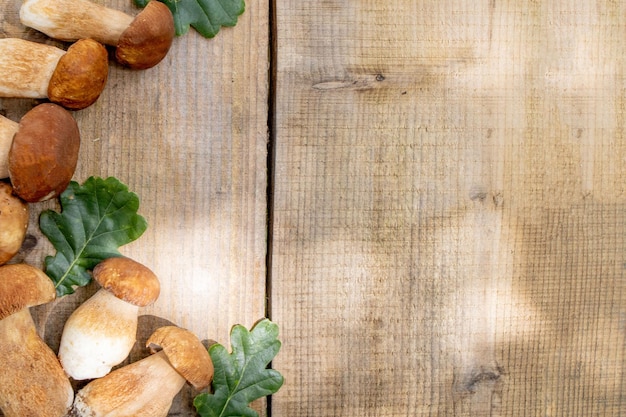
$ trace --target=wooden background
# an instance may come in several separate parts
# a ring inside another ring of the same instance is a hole
[[[626,1],[547,1],[263,0],[249,2],[240,22],[208,42],[192,32],[176,40],[170,54],[157,68],[135,73],[113,65],[106,91],[95,105],[75,114],[83,135],[78,181],[90,175],[117,176],[139,194],[149,229],[141,239],[121,250],[153,268],[163,281],[163,296],[147,310],[142,332],[165,319],[196,331],[200,336],[226,343],[232,324],[250,325],[267,313],[280,327],[283,349],[272,365],[286,376],[285,386],[269,402],[271,416],[617,416],[626,414],[626,116]],[[62,320],[93,288],[35,312],[43,333],[53,346]],[[19,25],[16,15],[20,0],[2,0],[1,34],[51,42],[44,37]],[[17,259],[39,264],[48,249],[33,225],[31,244]],[[2,99],[0,111],[17,119],[33,101]],[[190,393],[183,393],[171,415],[188,415]],[[100,0],[105,4],[134,13],[130,0]]]

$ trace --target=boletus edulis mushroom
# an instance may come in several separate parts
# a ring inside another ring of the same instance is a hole
[[[61,106],[51,103],[43,103],[33,108],[23,116],[13,137],[8,157],[8,169],[9,177],[15,193],[26,202],[40,202],[56,197],[67,188],[76,169],[80,144],[80,133],[76,122],[71,114]]]
[[[52,282],[43,271],[26,264],[11,264],[0,267],[0,354],[2,358],[0,369],[0,408],[6,417],[60,417],[66,415],[73,401],[74,393],[68,377],[63,370],[55,354],[39,336],[28,308],[55,300],[56,291]]]
[[[0,114],[0,179],[8,178],[9,174],[8,169],[8,157],[13,138],[18,129],[18,123],[5,117]]]
[[[0,39],[0,97],[47,99],[73,111],[87,108],[97,100],[104,88],[108,77],[108,53],[102,44],[92,39],[81,39],[70,46],[67,51],[54,46],[15,38]]]
[[[7,183],[0,181],[0,265],[4,264],[10,260],[19,250],[25,238],[29,220],[29,208],[27,204],[13,193],[12,187]]]
[[[58,355],[63,367],[69,376],[76,380],[99,378],[109,373],[112,367],[122,362],[129,354],[136,340],[139,308],[152,304],[159,297],[160,287],[158,278],[149,268],[138,262],[126,257],[113,257],[100,262],[93,270],[93,277],[100,284],[101,288],[73,312],[66,322],[62,334]]]
[[[207,388],[213,379],[214,368],[209,354],[196,335],[189,331],[175,326],[165,326],[156,330],[145,344],[154,353],[141,360],[117,369],[102,378],[91,381],[77,393],[70,415],[74,417],[102,417],[123,416],[146,417],[166,417],[174,398],[188,381],[197,390]]]
[[[44,33],[52,38],[67,41],[73,41],[85,38],[91,38],[108,45],[115,47],[115,56],[118,63],[133,69],[146,69],[155,66],[167,55],[175,35],[173,16],[166,5],[156,0],[151,1],[138,15],[134,17],[125,13],[88,0],[25,0],[20,9],[20,19],[23,24]]]

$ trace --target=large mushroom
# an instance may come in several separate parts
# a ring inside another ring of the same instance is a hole
[[[56,295],[53,283],[41,270],[26,264],[12,264],[0,267],[0,353],[3,363],[0,367],[0,408],[6,417],[58,417],[65,416],[73,401],[74,394],[69,379],[64,372],[55,354],[39,336],[28,308],[52,301]]]
[[[99,378],[109,373],[112,367],[122,362],[128,355],[136,340],[139,307],[143,307],[153,303],[157,299],[160,292],[160,285],[157,277],[149,268],[127,257],[113,257],[100,262],[93,270],[93,277],[102,287],[74,311],[66,322],[62,334],[58,355],[63,367],[69,376],[76,380]]]
[[[156,330],[145,344],[155,353],[143,359],[115,370],[104,377],[90,382],[77,393],[70,415],[76,417],[132,416],[137,417],[166,417],[174,398],[187,382],[199,390],[208,387],[212,380],[214,369],[210,356],[196,335],[189,331],[175,326],[165,326]],[[157,352],[158,347],[163,349]]]
[[[27,202],[40,202],[56,197],[66,189],[76,169],[80,144],[80,133],[76,122],[70,113],[60,106],[52,103],[44,103],[35,107],[25,114],[20,121],[12,139],[8,157],[8,172],[15,194]]]
[[[47,99],[73,111],[83,109],[94,103],[104,89],[108,76],[108,53],[103,45],[92,39],[82,39],[71,45],[66,51],[55,46],[14,38],[0,39],[0,97]]]
[[[23,24],[40,31],[53,38],[66,41],[73,41],[85,38],[92,38],[104,44],[114,46],[116,59],[121,64],[134,69],[146,69],[155,66],[166,56],[172,44],[175,33],[173,17],[168,7],[160,1],[153,0],[135,17],[88,0],[25,0],[20,9],[20,19]]]
[[[18,197],[13,194],[13,190],[9,183],[0,182],[0,265],[4,264],[10,260],[19,250],[25,238],[29,220],[29,209],[27,204]]]

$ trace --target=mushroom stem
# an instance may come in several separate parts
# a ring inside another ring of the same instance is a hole
[[[18,129],[19,124],[5,117],[0,115],[0,179],[9,177],[8,162],[9,153],[13,140],[13,138]]]
[[[61,57],[65,55],[65,51],[51,45],[37,43],[16,38],[5,38],[0,40],[0,81],[0,97],[41,98],[47,98],[47,90],[54,71]]]
[[[147,69],[157,64],[166,56],[175,35],[175,28],[172,14],[165,4],[156,0],[150,1],[138,15],[133,17],[120,11],[114,10],[88,0],[25,0],[20,9],[20,19],[23,24],[38,30],[55,39],[70,41],[87,38],[91,38],[116,48],[116,60],[123,65],[135,69]]]
[[[82,39],[71,45],[67,51],[54,46],[15,38],[0,39],[0,97],[9,97],[43,99],[47,98],[52,102],[73,110],[80,110],[94,103],[103,91],[108,75],[108,53],[102,44],[92,39]]]
[[[64,326],[59,349],[59,358],[67,373],[75,379],[83,380],[102,377],[108,373],[114,365],[121,363],[129,354],[135,342],[138,319],[138,309],[155,301],[159,294],[160,288],[158,278],[150,269],[137,262],[125,257],[112,257],[101,262],[92,270],[93,278],[102,286],[95,294],[74,311]]]
[[[118,369],[102,378],[92,381],[77,393],[70,415],[75,417],[90,416],[90,417],[131,415],[135,417],[166,417],[174,398],[187,381],[170,365],[164,352],[160,351],[143,359]],[[119,412],[114,415],[113,410]]]
[[[75,310],[65,324],[59,348],[59,358],[63,367],[69,376],[77,380],[89,379],[101,377],[109,373],[112,367],[120,363],[127,357],[135,342],[137,329],[139,307],[118,298],[105,289],[99,289],[95,294]]]
[[[54,353],[38,335],[28,308],[24,308],[20,311],[9,316],[0,321],[0,354],[3,359],[3,364],[0,368],[0,406],[5,417],[22,417],[27,416],[56,417],[65,416],[73,400],[73,390]]]
[[[26,0],[20,9],[20,19],[24,25],[34,28],[53,38],[65,41],[74,41],[84,38],[91,38],[108,45],[116,46],[121,35],[134,19],[131,15],[112,9],[88,0]]]
[[[165,326],[156,330],[147,341],[146,345],[153,354],[129,365],[119,368],[102,378],[92,381],[77,393],[71,415],[75,417],[121,417],[125,416],[144,417],[166,417],[174,398],[187,381],[197,390],[202,390],[209,386],[213,377],[214,368],[209,354],[196,335],[189,331],[175,326]],[[159,347],[163,350],[156,351]]]

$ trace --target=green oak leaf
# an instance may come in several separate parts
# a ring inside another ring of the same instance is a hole
[[[262,319],[249,331],[241,325],[234,326],[231,332],[231,341],[232,351],[231,355],[221,344],[215,344],[210,347],[209,351],[215,370],[212,386],[213,394],[206,393],[200,394],[194,398],[194,406],[201,417],[258,417],[258,413],[248,406],[252,401],[277,392],[284,382],[283,376],[277,371],[266,367],[280,350],[281,343],[278,339],[278,326],[268,319]]]
[[[189,30],[189,26],[193,27],[203,36],[207,38],[212,38],[217,35],[221,27],[231,27],[236,25],[238,18],[245,10],[245,0],[159,0],[166,4],[172,13],[174,19],[175,29],[178,36],[185,34]],[[145,7],[150,0],[134,0],[136,5],[140,7]]]
[[[89,272],[93,267],[106,258],[121,256],[118,248],[139,238],[147,228],[147,221],[138,214],[139,198],[117,179],[110,177],[106,179],[91,177],[81,185],[72,181],[64,192],[60,195],[61,213],[51,210],[46,210],[41,213],[39,221],[40,230],[50,241],[56,250],[56,254],[45,258],[46,273],[54,282],[58,297],[72,293],[76,287],[87,285],[91,279]]]

